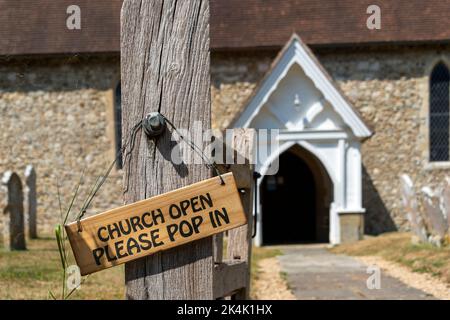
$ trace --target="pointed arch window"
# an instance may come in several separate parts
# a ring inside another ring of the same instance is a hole
[[[119,153],[122,147],[122,132],[121,117],[122,113],[121,98],[121,86],[120,81],[114,91],[114,121],[115,143],[115,154],[119,154],[119,157],[116,163],[117,169],[121,169],[123,164],[122,161],[122,155],[123,154]]]
[[[429,146],[430,162],[436,162],[449,161],[450,159],[449,149],[450,143],[449,103],[450,85],[450,73],[448,67],[443,62],[439,62],[433,69],[430,77],[429,108]]]

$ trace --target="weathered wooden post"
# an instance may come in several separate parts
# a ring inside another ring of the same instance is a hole
[[[243,300],[249,298],[251,254],[251,248],[253,225],[254,182],[254,151],[256,139],[256,131],[253,129],[232,129],[231,141],[227,141],[225,156],[228,157],[230,152],[234,152],[234,164],[227,164],[223,166],[219,166],[221,172],[233,172],[247,218],[248,223],[242,226],[228,231],[228,239],[225,259],[221,256],[223,243],[223,239],[222,234],[216,235],[214,244],[216,265],[214,275],[214,294],[216,298],[231,295],[231,299]]]
[[[28,235],[30,239],[37,239],[37,204],[36,181],[36,173],[32,165],[28,165],[25,170],[26,186],[25,192],[26,204],[26,217],[25,221],[27,232],[28,230]]]
[[[158,111],[168,118],[176,127],[186,129],[192,128],[194,121],[201,121],[203,129],[210,129],[209,18],[209,2],[204,0],[183,1],[179,0],[125,0],[122,8],[121,25],[121,56],[123,108],[122,124],[123,132],[129,132],[133,126],[151,112]],[[213,299],[213,272],[212,239],[210,237],[202,240],[125,264],[127,299]],[[124,201],[130,203],[172,190],[211,177],[211,172],[205,166],[186,164],[175,165],[171,160],[173,144],[170,131],[166,130],[157,140],[149,140],[141,130],[137,137],[135,145],[124,167]]]
[[[245,163],[235,165],[236,170],[230,169],[234,172],[238,186],[241,191],[241,198],[248,220],[248,224],[229,231],[229,240],[227,248],[228,260],[239,260],[246,262],[246,269],[244,270],[246,286],[237,292],[233,297],[240,300],[249,298],[250,278],[251,250],[253,226],[253,199],[255,190],[253,173],[254,171],[254,165],[253,158],[255,145],[256,133],[254,129],[234,129],[233,132],[232,148],[245,159]]]
[[[17,174],[11,171],[7,171],[3,176],[2,183],[6,192],[6,202],[3,209],[3,226],[4,248],[12,250],[25,250],[26,248],[24,228],[24,220],[23,193],[21,180]]]

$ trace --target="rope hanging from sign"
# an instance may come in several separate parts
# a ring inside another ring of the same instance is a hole
[[[182,135],[172,122],[163,115],[162,116],[165,120],[179,136],[181,140],[185,141],[191,148],[191,149],[199,155],[205,163],[206,167],[210,169],[213,169],[218,177],[219,177],[221,181],[221,185],[225,185],[225,182],[218,169],[217,166],[214,161],[213,161],[205,154],[201,148],[197,146],[194,142]]]
[[[93,200],[96,195],[105,182],[113,168],[122,154],[127,150],[128,144],[131,144],[131,148],[125,155],[123,162],[124,166],[131,153],[134,148],[135,138],[137,133],[142,127],[142,121],[140,121],[134,125],[126,142],[123,146],[117,153],[115,159],[111,163],[107,169],[104,175],[98,177],[93,187],[89,193],[87,198],[84,203],[76,219],[78,226],[78,232],[82,232],[81,220],[87,211]]]
[[[190,148],[200,156],[208,169],[213,169],[220,180],[220,184],[224,186],[225,182],[216,165],[203,151],[203,150],[187,137],[183,136],[173,123],[162,114],[154,112],[147,115],[146,118],[135,124],[131,130],[128,138],[123,146],[116,155],[115,159],[111,162],[104,175],[98,177],[76,218],[78,230],[78,232],[82,232],[81,220],[84,216],[96,195],[97,195],[100,189],[106,181],[113,168],[122,154],[125,153],[123,161],[124,167],[131,154],[135,145],[135,139],[138,132],[142,127],[149,138],[154,138],[161,134],[165,130],[165,125],[164,121],[169,124],[172,129],[177,133],[181,140],[182,140],[188,144]],[[127,152],[129,144],[131,146]]]

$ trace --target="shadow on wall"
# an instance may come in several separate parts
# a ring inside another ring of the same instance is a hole
[[[363,166],[363,205],[366,209],[365,224],[365,234],[376,235],[384,232],[397,231],[397,228],[389,212],[379,194],[373,182],[364,165]]]

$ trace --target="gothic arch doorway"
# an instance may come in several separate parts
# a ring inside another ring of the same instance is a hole
[[[279,172],[275,175],[265,176],[260,184],[261,192],[262,226],[262,244],[277,244],[323,242],[329,242],[329,218],[330,206],[333,199],[333,184],[326,170],[318,159],[311,153],[299,145],[295,145],[280,155],[279,160]]]
[[[365,210],[362,206],[362,175],[361,142],[370,137],[373,133],[346,98],[318,60],[296,34],[291,39],[280,52],[266,75],[245,105],[230,124],[231,128],[278,129],[277,142],[267,141],[261,144],[261,150],[266,150],[268,154],[258,153],[255,169],[265,176],[268,167],[282,154],[287,165],[281,165],[281,170],[288,170],[278,177],[257,180],[259,185],[281,187],[283,183],[287,185],[284,192],[275,192],[271,196],[268,190],[261,190],[265,197],[259,192],[259,200],[255,242],[256,246],[268,242],[328,241],[334,244],[358,240],[362,237],[362,229]],[[300,219],[299,213],[308,207],[313,208],[314,219],[293,221],[283,217],[291,212],[296,213],[295,218]],[[305,195],[303,180],[309,180],[306,185],[313,188],[310,192],[315,200],[313,204]],[[296,167],[303,172],[303,179],[290,177]],[[308,232],[295,232],[299,225],[308,226]],[[294,148],[283,156],[283,151],[298,143],[301,147]],[[282,225],[278,224],[278,220],[285,221]],[[298,159],[293,157],[291,153],[297,154]],[[269,220],[278,215],[279,219]],[[277,227],[280,232],[276,237]],[[261,208],[263,200],[265,208]],[[275,208],[275,204],[283,208]],[[265,221],[265,215],[270,217]]]

